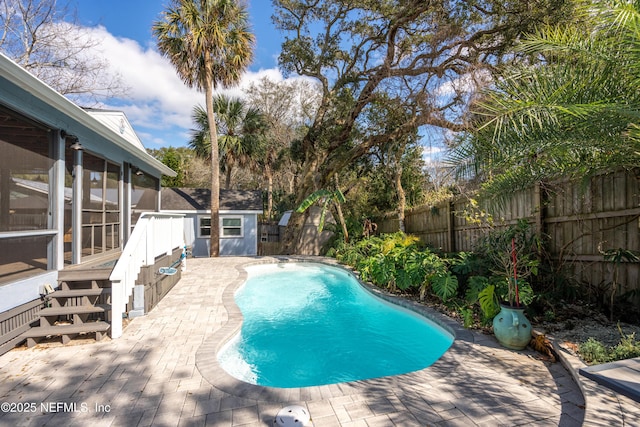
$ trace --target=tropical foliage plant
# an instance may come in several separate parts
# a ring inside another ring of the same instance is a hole
[[[217,131],[219,135],[219,156],[222,168],[226,172],[225,188],[230,190],[232,172],[235,166],[253,166],[263,152],[263,146],[265,142],[266,124],[263,114],[257,109],[249,106],[246,102],[239,98],[234,98],[223,95],[216,95],[213,102]],[[188,144],[200,158],[210,159],[211,153],[210,133],[207,113],[205,109],[199,105],[194,107],[192,114],[192,119],[196,127],[192,131],[192,136]]]
[[[339,189],[332,190],[322,189],[310,194],[301,204],[296,211],[300,213],[304,212],[319,201],[322,209],[317,231],[322,232],[324,228],[326,217],[330,203],[342,203],[346,202],[344,195]]]
[[[355,268],[360,274],[361,279],[393,291],[418,292],[423,299],[428,290],[443,300],[448,300],[457,293],[458,285],[457,279],[448,269],[446,261],[426,248],[420,246],[418,238],[400,232],[396,233],[370,237],[351,244],[345,244],[340,246],[332,253],[338,260]]]
[[[342,228],[343,237],[345,242],[349,242],[349,236],[343,213],[342,212],[341,204],[345,203],[346,199],[339,187],[337,175],[335,177],[335,189],[331,190],[325,189],[319,190],[311,194],[300,204],[296,210],[299,213],[303,213],[313,205],[318,202],[321,204],[321,212],[318,227],[318,232],[322,232],[326,219],[326,215],[331,204],[335,206],[339,221]]]
[[[462,252],[455,255],[449,262],[452,271],[460,279],[461,290],[467,303],[478,306],[484,323],[490,321],[500,310],[500,303],[507,303],[514,306],[530,304],[534,299],[534,291],[528,279],[538,274],[539,261],[541,250],[541,243],[539,237],[533,233],[529,224],[524,220],[510,226],[499,224],[489,215],[474,208],[473,213],[465,212],[468,221],[478,223],[485,234],[477,241],[473,252]]]
[[[488,325],[500,310],[500,304],[509,298],[509,279],[488,255],[489,250],[499,251],[492,245],[502,240],[506,241],[513,236],[522,239],[525,235],[530,239],[527,225],[522,224],[503,230],[495,230],[494,234],[473,252],[463,252],[446,257],[437,254],[422,245],[417,237],[400,232],[369,237],[349,243],[339,242],[326,254],[352,267],[359,273],[361,279],[391,291],[413,294],[423,299],[428,295],[434,296],[460,317],[466,327],[478,324]],[[523,279],[537,272],[537,259],[533,259],[535,254],[523,251],[523,264],[517,268],[523,273],[518,283],[521,304],[530,304],[535,296],[532,286]]]
[[[493,230],[481,238],[478,246],[479,252],[485,255],[492,263],[492,273],[496,276],[504,279],[506,287],[496,286],[494,290],[506,289],[506,292],[495,293],[506,302],[513,306],[519,305],[522,299],[527,300],[528,286],[526,279],[533,275],[537,275],[539,262],[537,257],[541,250],[541,243],[537,235],[531,231],[531,227],[526,220],[519,220],[517,224],[506,228]]]

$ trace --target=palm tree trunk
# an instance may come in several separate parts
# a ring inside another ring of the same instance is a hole
[[[225,189],[229,190],[230,188],[231,182],[232,166],[228,164],[226,166],[226,167]]]
[[[215,115],[213,107],[213,79],[211,75],[206,75],[206,89],[205,91],[207,116],[209,125],[211,145],[211,225],[210,248],[210,257],[218,257],[220,248],[219,239],[220,235],[219,218],[219,196],[220,192],[219,161],[219,154],[217,133],[217,129],[215,121]]]

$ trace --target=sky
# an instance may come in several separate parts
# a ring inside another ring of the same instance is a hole
[[[71,0],[70,5],[76,8],[78,21],[100,44],[96,53],[108,59],[111,71],[119,74],[127,88],[127,95],[121,99],[110,99],[98,107],[124,111],[145,147],[153,149],[171,146],[178,147],[187,145],[192,127],[191,113],[195,105],[204,105],[204,94],[186,87],[176,74],[172,65],[158,53],[151,29],[154,22],[159,20],[169,0],[111,0],[107,1],[85,0]],[[283,77],[277,66],[277,60],[283,36],[270,21],[273,11],[271,0],[248,0],[251,27],[256,38],[254,60],[237,88],[224,91],[230,95],[242,95],[242,88],[263,77],[268,77],[275,81],[282,81]]]

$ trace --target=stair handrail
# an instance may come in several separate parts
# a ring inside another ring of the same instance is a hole
[[[111,300],[111,338],[117,338],[121,336],[123,327],[122,322],[123,316],[126,312],[126,306],[133,291],[137,277],[144,266],[153,265],[157,257],[164,255],[170,255],[175,249],[184,247],[184,214],[156,212],[146,212],[141,215],[136,224],[133,231],[112,271],[109,279],[112,287]]]

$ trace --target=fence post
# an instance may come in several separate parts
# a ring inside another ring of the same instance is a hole
[[[534,187],[534,198],[535,196],[534,205],[535,224],[536,230],[536,235],[539,241],[542,241],[544,234],[544,215],[543,211],[545,202],[541,182],[537,181]]]
[[[447,241],[448,246],[447,251],[450,252],[456,252],[455,237],[455,218],[454,205],[452,201],[447,202],[447,226],[448,232],[447,237],[448,243]]]

